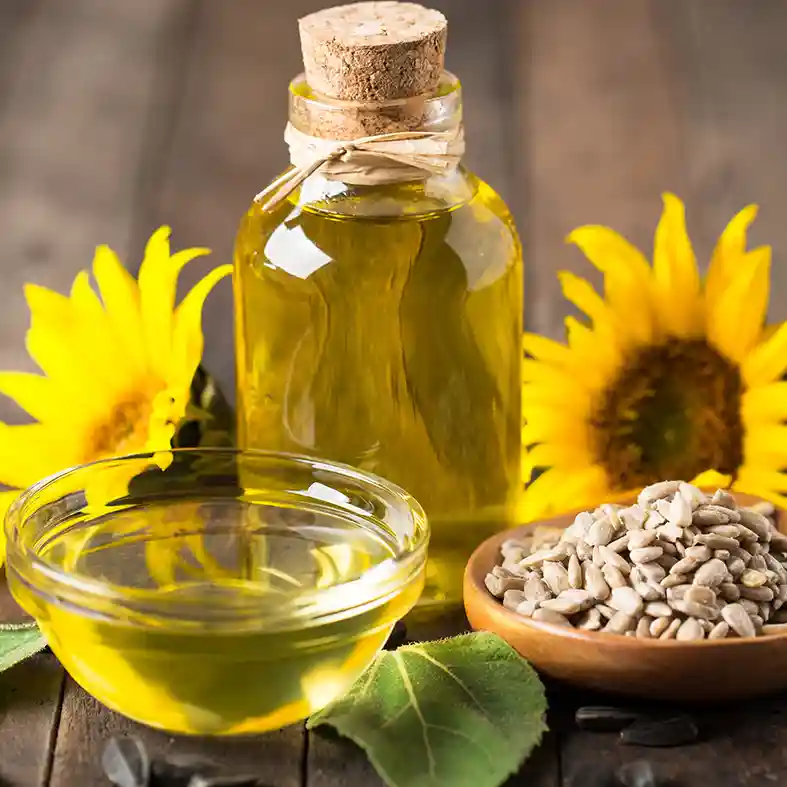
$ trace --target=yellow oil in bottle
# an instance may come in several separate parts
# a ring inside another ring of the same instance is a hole
[[[233,501],[179,504],[178,527],[162,535],[155,505],[143,513],[132,511],[90,524],[87,533],[77,526],[42,544],[38,556],[55,569],[66,561],[78,544],[81,556],[68,564],[70,580],[77,588],[81,580],[100,581],[106,599],[92,597],[83,603],[65,603],[11,577],[14,596],[37,619],[51,647],[73,678],[103,704],[137,721],[173,732],[216,735],[263,732],[299,721],[345,692],[368,666],[389,635],[392,625],[412,607],[424,584],[421,570],[378,599],[372,590],[367,604],[350,589],[333,614],[319,615],[323,591],[331,594],[330,608],[335,610],[342,583],[352,582],[397,554],[396,539],[382,527],[362,526],[323,512],[282,517],[273,505]],[[184,556],[171,583],[162,587],[149,576],[151,546],[158,558]],[[210,617],[217,598],[250,612],[247,621],[240,617],[231,623]],[[195,537],[211,554],[210,568],[194,559]],[[311,611],[302,609],[305,598],[313,598]],[[172,524],[171,510],[164,512]]]
[[[514,524],[520,476],[520,374],[523,280],[520,246],[507,207],[492,189],[462,168],[449,176],[412,183],[351,187],[314,176],[269,213],[255,203],[241,222],[236,244],[235,273],[239,439],[242,446],[306,453],[350,464],[382,476],[406,489],[425,507],[431,527],[426,589],[420,604],[440,606],[460,602],[463,567],[473,548],[492,532]]]

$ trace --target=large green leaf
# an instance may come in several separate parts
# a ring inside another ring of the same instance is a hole
[[[390,787],[498,787],[517,769],[540,740],[545,729],[546,702],[544,688],[532,667],[502,639],[491,633],[472,633],[449,639],[406,646],[392,652],[383,651],[370,668],[344,697],[309,719],[308,728],[327,723],[363,748],[378,773]]]
[[[37,627],[32,624],[1,624],[0,629],[0,673],[40,651],[45,647],[46,642]]]

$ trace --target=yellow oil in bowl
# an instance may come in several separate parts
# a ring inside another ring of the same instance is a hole
[[[128,494],[106,503],[95,492],[107,488],[100,477],[141,459],[114,460],[74,470],[42,483],[25,494],[8,516],[8,578],[13,595],[37,620],[53,651],[77,683],[107,706],[142,723],[174,732],[217,735],[261,732],[299,721],[345,692],[373,660],[396,622],[413,607],[423,587],[427,529],[421,508],[403,491],[367,474],[305,458],[255,452],[174,450],[167,471],[149,466],[131,482]]]

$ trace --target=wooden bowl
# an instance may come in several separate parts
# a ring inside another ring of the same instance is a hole
[[[504,540],[521,536],[537,526],[566,527],[573,522],[574,513],[499,533],[480,544],[467,563],[464,578],[464,604],[468,620],[474,629],[494,632],[504,639],[543,674],[585,688],[642,698],[675,701],[711,701],[748,698],[787,689],[787,633],[755,638],[691,642],[645,640],[613,634],[587,631],[531,620],[505,608],[485,587],[484,579],[498,560],[500,546]],[[750,505],[759,499],[735,493],[739,505]],[[785,512],[779,510],[779,529],[785,532]]]

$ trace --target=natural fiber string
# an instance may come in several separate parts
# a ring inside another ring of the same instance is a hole
[[[385,133],[347,141],[341,141],[312,137],[297,130],[289,123],[285,131],[285,140],[289,146],[292,168],[277,179],[255,197],[255,202],[263,202],[262,210],[269,211],[273,209],[317,170],[330,179],[337,179],[356,185],[371,185],[415,180],[426,174],[433,175],[443,174],[457,168],[464,151],[464,133],[461,125],[448,131],[410,131]]]

